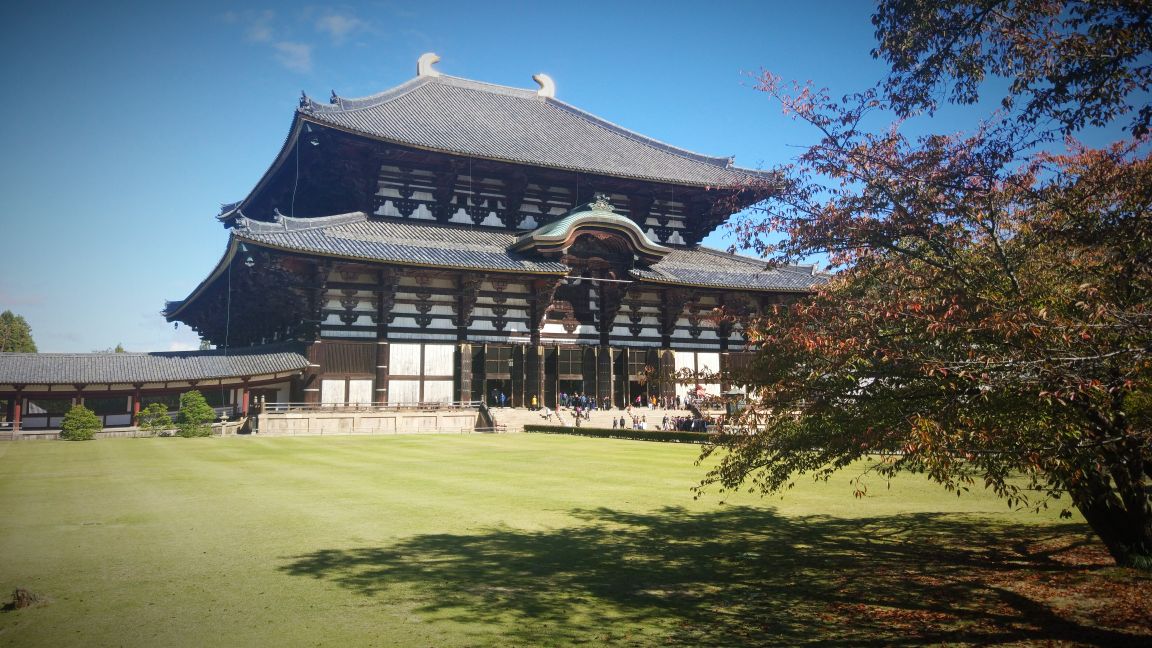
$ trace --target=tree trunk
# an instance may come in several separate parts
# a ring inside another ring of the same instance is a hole
[[[1140,478],[1135,481],[1124,479],[1122,483],[1117,483],[1102,472],[1092,471],[1078,484],[1070,490],[1073,502],[1114,559],[1120,565],[1152,570],[1152,493]]]

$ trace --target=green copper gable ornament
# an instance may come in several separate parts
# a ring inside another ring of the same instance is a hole
[[[609,200],[609,196],[603,193],[598,193],[593,195],[594,201],[589,204],[590,209],[596,211],[603,211],[612,212],[614,211],[613,206]]]

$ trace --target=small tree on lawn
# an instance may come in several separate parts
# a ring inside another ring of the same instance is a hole
[[[81,404],[73,406],[65,416],[61,425],[61,431],[60,435],[62,439],[77,441],[94,439],[96,433],[102,429],[102,424],[99,418],[90,410]]]
[[[215,411],[209,406],[200,392],[195,390],[181,394],[180,399],[180,410],[177,423],[178,435],[182,437],[197,437],[210,436],[211,432],[210,423],[215,419]]]
[[[142,430],[153,436],[160,435],[166,435],[166,432],[174,427],[174,423],[168,414],[167,407],[160,403],[151,403],[142,411],[138,413],[137,418],[138,427]]]

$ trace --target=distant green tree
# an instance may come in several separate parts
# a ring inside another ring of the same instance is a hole
[[[200,391],[193,390],[180,395],[180,409],[177,423],[178,435],[182,437],[196,437],[211,436],[211,423],[215,418],[215,412],[207,403]]]
[[[118,343],[113,347],[109,347],[104,349],[94,350],[93,353],[126,353],[126,351],[122,344],[123,343]]]
[[[103,428],[101,421],[91,410],[79,404],[73,406],[65,416],[62,422],[60,435],[62,439],[75,441],[90,440],[94,439],[96,433]]]
[[[33,340],[30,327],[24,318],[13,313],[9,310],[5,310],[0,316],[0,352],[20,352],[33,353],[37,352],[37,348]]]
[[[199,350],[212,350],[212,344],[209,340],[205,339],[201,339],[199,345]]]
[[[168,414],[167,407],[160,403],[151,403],[137,415],[137,424],[139,428],[153,436],[160,435],[171,435],[167,431],[174,427],[174,423]]]

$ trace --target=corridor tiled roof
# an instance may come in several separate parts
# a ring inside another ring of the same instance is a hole
[[[539,96],[533,91],[441,75],[419,76],[385,92],[359,99],[332,98],[332,103],[321,103],[305,97],[298,112],[309,121],[396,143],[453,154],[597,174],[699,186],[732,185],[768,177],[764,172],[734,167],[731,158],[707,156],[681,149],[626,129],[550,97]]]
[[[0,353],[0,384],[115,384],[153,382],[167,382],[262,376],[301,370],[308,366],[308,361],[293,343],[229,349],[227,354],[222,350],[134,353]]]

